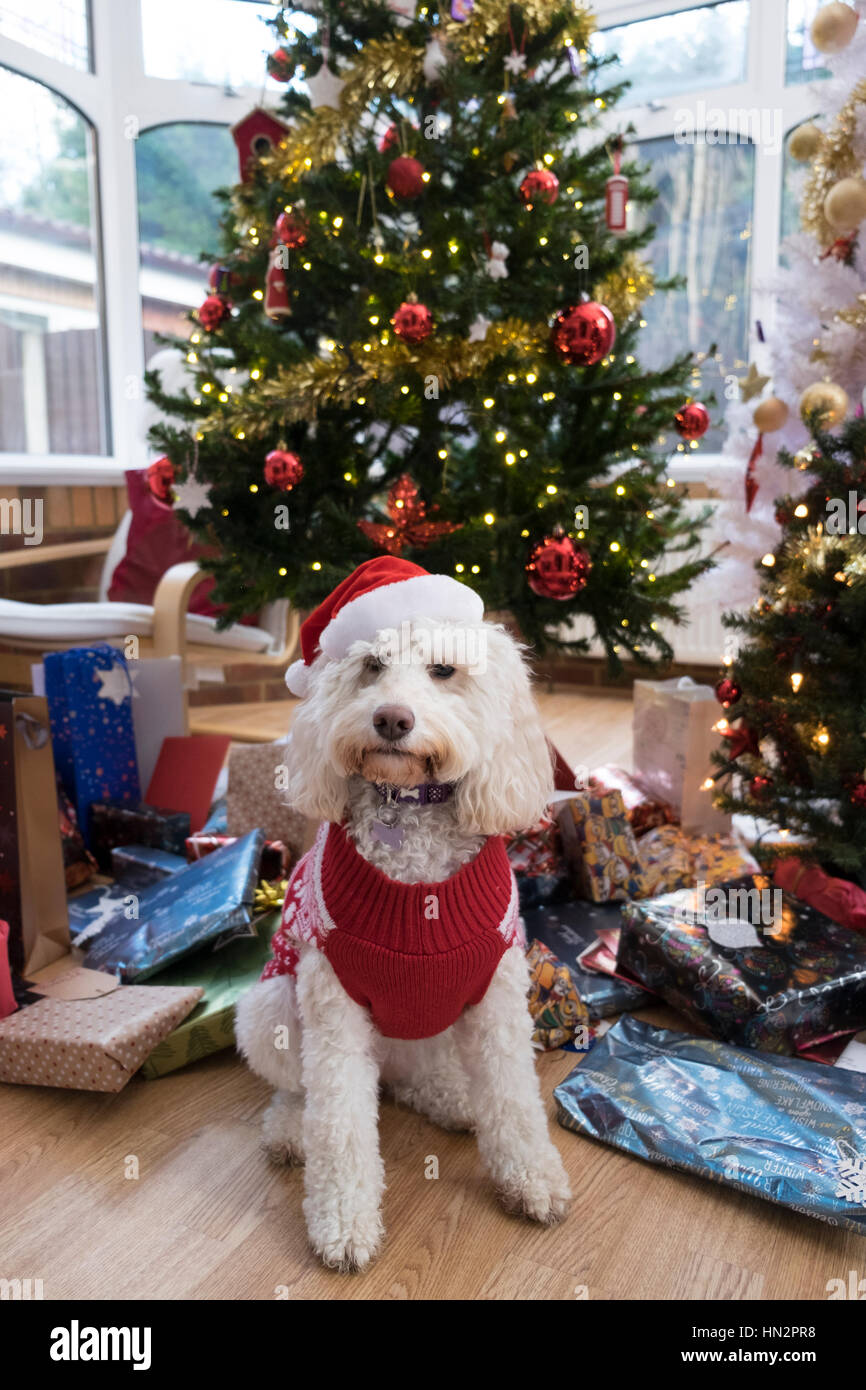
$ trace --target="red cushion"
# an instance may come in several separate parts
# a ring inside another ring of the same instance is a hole
[[[158,582],[169,568],[176,564],[200,559],[205,553],[205,548],[195,542],[171,507],[159,501],[151,492],[143,469],[126,470],[128,501],[132,514],[124,555],[115,568],[108,592],[109,601],[152,604]],[[188,607],[190,613],[217,618],[224,609],[209,601],[215,580],[209,575],[193,591]]]

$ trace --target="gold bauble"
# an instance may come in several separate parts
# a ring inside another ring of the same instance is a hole
[[[821,427],[827,429],[839,423],[847,414],[849,399],[844,389],[833,382],[818,382],[805,389],[800,399],[799,407],[801,416],[807,424],[809,416],[816,416]]]
[[[795,129],[790,136],[788,144],[788,150],[792,158],[800,162],[809,162],[818,152],[822,138],[822,133],[818,126],[811,122],[807,122]]]
[[[848,4],[835,1],[820,8],[813,19],[810,32],[813,44],[819,51],[829,54],[839,53],[849,44],[855,32],[858,21],[857,12]]]
[[[841,234],[854,232],[866,217],[866,180],[860,177],[849,177],[841,180],[831,188],[825,199],[824,206],[824,214],[829,224]]]
[[[772,396],[760,403],[755,409],[753,416],[754,423],[760,433],[772,433],[782,429],[788,419],[789,413],[789,406],[778,397]]]

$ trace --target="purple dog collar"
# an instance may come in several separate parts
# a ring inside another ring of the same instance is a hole
[[[399,788],[377,783],[376,787],[381,797],[392,805],[404,804],[418,806],[445,803],[451,798],[455,784],[430,782],[410,788]]]

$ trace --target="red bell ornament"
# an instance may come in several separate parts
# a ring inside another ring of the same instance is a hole
[[[731,677],[724,677],[717,684],[715,688],[715,696],[725,709],[729,708],[740,700],[742,694],[742,690],[738,683]]]
[[[386,179],[387,184],[396,197],[406,199],[420,195],[424,188],[424,166],[415,157],[400,155],[389,164]]]
[[[295,453],[281,449],[277,449],[268,453],[265,460],[264,473],[265,481],[271,486],[287,492],[300,482],[304,474],[304,469],[300,459]]]
[[[533,547],[526,565],[527,582],[532,592],[541,597],[562,601],[566,601],[585,588],[592,566],[591,558],[586,550],[574,544],[561,527],[557,527],[552,534],[544,538]]]
[[[675,417],[675,427],[679,435],[686,441],[692,441],[701,438],[709,428],[710,422],[710,417],[706,406],[699,402],[690,402],[681,409]]]
[[[175,477],[175,469],[168,456],[162,456],[149,465],[145,474],[148,486],[152,495],[159,501],[166,504],[171,504],[173,500],[173,488]]]
[[[519,195],[523,203],[529,208],[536,202],[552,204],[556,201],[559,190],[559,182],[555,174],[547,169],[535,169],[526,174],[519,186]]]
[[[424,341],[433,330],[433,320],[429,309],[422,303],[404,301],[395,312],[391,320],[395,334],[407,343],[415,344]]]
[[[616,339],[616,325],[610,310],[602,304],[592,301],[587,301],[560,311],[557,315],[551,333],[551,344],[557,355],[564,361],[572,365],[587,366],[597,364],[611,351]]]
[[[227,300],[217,295],[209,295],[198,309],[197,314],[199,322],[206,332],[214,332],[230,314],[231,305]]]

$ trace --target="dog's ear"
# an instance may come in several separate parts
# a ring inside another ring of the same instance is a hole
[[[486,669],[472,677],[475,684],[472,697],[479,719],[479,759],[473,770],[461,779],[457,792],[457,809],[461,827],[466,833],[500,834],[532,827],[540,818],[553,793],[553,770],[551,750],[547,744],[531,689],[529,675],[519,647],[502,627],[485,624],[483,631]]]
[[[346,778],[329,760],[322,737],[323,721],[322,701],[320,697],[320,675],[315,662],[311,668],[309,690],[296,709],[289,740],[286,746],[285,762],[288,772],[287,804],[312,820],[341,821],[346,809]]]

